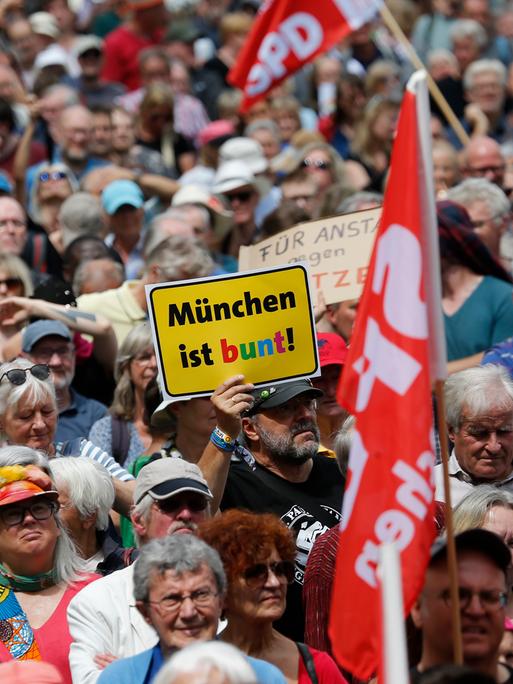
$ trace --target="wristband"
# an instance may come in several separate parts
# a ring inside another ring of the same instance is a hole
[[[210,437],[210,441],[217,447],[222,451],[233,452],[235,448],[235,441],[230,436],[223,432],[220,428],[216,426],[213,430]]]

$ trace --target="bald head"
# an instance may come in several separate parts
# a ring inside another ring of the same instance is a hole
[[[89,152],[89,148],[92,136],[93,118],[89,110],[81,105],[72,105],[64,109],[59,117],[60,140],[62,151],[63,160],[73,168],[79,166],[85,165]]]
[[[101,292],[120,287],[124,279],[123,266],[109,258],[100,258],[86,261],[79,265],[75,273],[73,281],[73,289],[76,296],[97,292]]]
[[[505,161],[500,146],[496,141],[489,137],[481,136],[471,139],[465,149],[465,174],[467,177],[484,178],[492,182],[501,187],[504,179]]]

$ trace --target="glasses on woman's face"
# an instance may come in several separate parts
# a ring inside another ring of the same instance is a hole
[[[50,374],[50,370],[48,366],[44,364],[37,364],[29,368],[23,369],[12,369],[5,372],[0,378],[0,384],[5,376],[11,384],[18,386],[24,384],[27,378],[27,373],[29,373],[38,380],[47,380]]]
[[[12,277],[8,277],[0,280],[0,287],[5,287],[9,291],[15,290],[23,286],[23,284],[20,278]]]
[[[44,172],[39,175],[39,181],[43,183],[51,181],[56,181],[66,179],[67,177],[66,173],[61,171],[54,171],[52,172]]]
[[[280,561],[267,564],[261,563],[251,566],[244,571],[243,576],[246,583],[250,588],[260,588],[266,583],[270,571],[277,577],[280,582],[291,584],[294,580],[294,564],[288,561]]]
[[[146,352],[142,352],[137,354],[133,357],[133,361],[141,365],[149,365],[155,358],[155,353],[152,351],[148,351]]]
[[[163,598],[159,601],[152,601],[148,600],[147,603],[158,606],[162,612],[174,612],[178,611],[185,600],[190,599],[196,607],[204,607],[210,605],[213,599],[219,595],[208,587],[203,589],[199,589],[189,594],[172,594]]]
[[[0,517],[2,521],[6,526],[10,527],[22,524],[28,512],[30,513],[31,517],[38,521],[46,520],[56,513],[59,507],[57,502],[40,499],[26,506],[12,505],[13,506],[0,507]]]
[[[328,161],[318,160],[306,158],[302,161],[301,166],[304,168],[311,168],[323,170],[327,170],[331,168],[331,163]]]

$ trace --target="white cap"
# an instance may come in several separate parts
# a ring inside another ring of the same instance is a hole
[[[64,66],[68,71],[69,57],[66,51],[59,45],[53,44],[38,54],[35,59],[34,64],[35,71],[39,73],[44,67],[59,65]]]
[[[55,39],[59,38],[60,32],[55,16],[48,12],[40,11],[32,14],[28,17],[33,33],[46,36]]]
[[[201,186],[191,184],[182,186],[173,196],[171,203],[171,207],[178,207],[189,204],[199,205],[207,209],[211,217],[213,228],[218,238],[222,240],[226,236],[233,226],[233,213],[225,208],[220,199]]]
[[[230,161],[241,161],[247,164],[253,174],[257,174],[262,173],[268,169],[268,162],[264,154],[263,149],[259,142],[251,138],[245,137],[236,137],[228,140],[219,148],[219,160],[220,164]]]
[[[213,192],[221,194],[246,186],[251,186],[258,190],[255,177],[246,163],[239,161],[227,161],[219,166],[214,179]]]
[[[74,55],[78,58],[86,52],[90,50],[97,50],[101,52],[103,51],[103,41],[98,37],[94,35],[83,35],[77,37],[74,42],[72,47],[72,51]]]

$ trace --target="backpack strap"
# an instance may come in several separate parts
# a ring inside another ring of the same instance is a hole
[[[128,453],[130,441],[130,436],[127,422],[116,416],[111,416],[111,449],[113,458],[122,466],[126,460]]]
[[[295,642],[298,649],[312,684],[319,684],[319,683],[314,663],[313,658],[307,645],[300,642]]]

